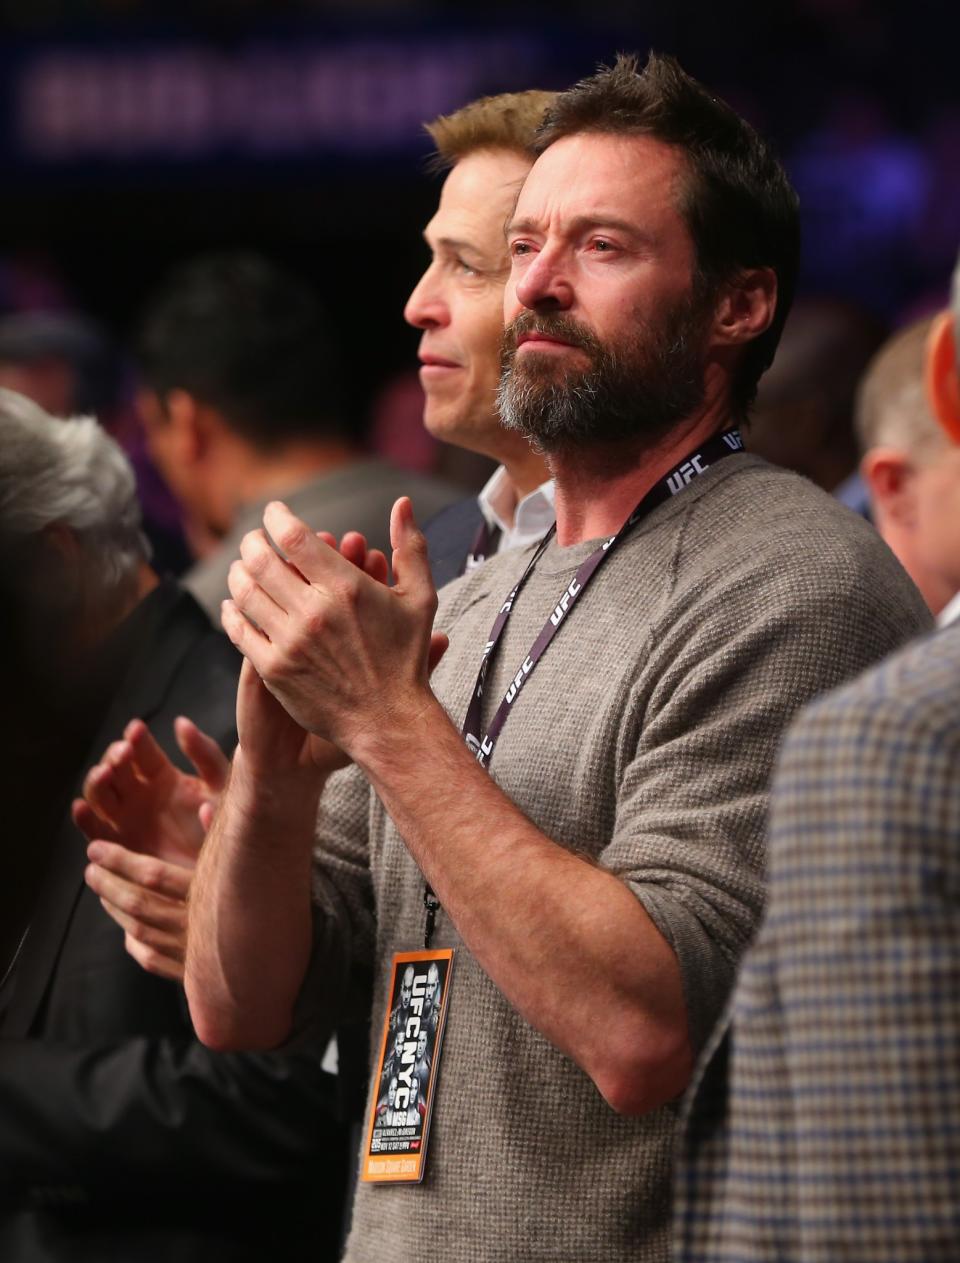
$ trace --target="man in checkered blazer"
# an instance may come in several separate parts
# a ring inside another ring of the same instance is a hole
[[[686,1127],[678,1157],[675,1263],[955,1263],[960,1257],[960,626],[955,624],[911,646],[806,710],[785,741],[772,797],[769,861],[770,900],[760,933],[744,961],[727,1017],[714,1034],[687,1099]],[[936,321],[928,345],[928,383],[935,414],[960,450],[960,266],[950,312]]]

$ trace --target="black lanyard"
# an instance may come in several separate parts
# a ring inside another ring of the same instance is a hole
[[[687,485],[718,461],[743,450],[743,442],[738,430],[732,429],[714,436],[682,460],[647,492],[617,532],[606,540],[579,566],[573,579],[561,594],[530,650],[513,676],[485,734],[481,732],[482,700],[486,677],[517,597],[556,530],[554,524],[540,542],[519,580],[499,609],[484,648],[477,679],[462,727],[462,736],[482,767],[488,765],[505,722],[521,690],[576,602],[593,579],[600,567],[638,523],[658,506],[684,490]],[[430,887],[425,885],[424,904],[426,909],[425,948],[429,948],[439,903]]]
[[[495,525],[491,526],[484,517],[474,536],[470,550],[465,560],[461,574],[466,574],[479,567],[491,555],[496,552],[502,532],[500,527]]]

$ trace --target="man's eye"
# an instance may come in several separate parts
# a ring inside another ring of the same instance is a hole
[[[511,255],[515,257],[527,255],[531,252],[531,247],[529,243],[521,241],[511,242],[510,251]]]
[[[601,253],[609,253],[613,252],[615,248],[612,242],[602,239],[595,239],[591,244],[592,249],[596,252]]]
[[[455,264],[457,271],[466,276],[470,276],[477,275],[478,269],[460,257],[458,255],[455,259]]]

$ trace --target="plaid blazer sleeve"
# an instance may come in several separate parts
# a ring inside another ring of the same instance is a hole
[[[734,996],[723,1131],[710,1133],[701,1153],[689,1148],[680,1171],[679,1259],[795,1260],[804,1263],[937,1263],[960,1258],[960,629],[925,640],[805,711],[784,745],[772,799],[768,910],[758,938],[746,956]]]

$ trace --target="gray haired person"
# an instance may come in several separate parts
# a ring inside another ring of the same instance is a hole
[[[5,823],[4,880],[0,887],[0,1240],[0,1257],[10,1263],[49,1260],[296,1257],[307,1221],[304,1178],[321,1168],[332,1195],[332,1213],[307,1231],[312,1258],[334,1258],[338,1232],[339,1131],[334,1119],[334,1080],[321,1070],[322,1047],[229,1059],[212,1054],[195,1040],[178,983],[144,973],[124,950],[124,935],[83,882],[87,861],[83,838],[71,820],[71,802],[103,748],[121,732],[142,760],[166,753],[184,764],[174,742],[174,727],[210,777],[233,744],[237,657],[192,598],[173,583],[161,582],[150,568],[131,467],[117,445],[92,418],[57,420],[14,391],[0,392],[0,601],[5,723],[0,730],[0,795]],[[182,716],[186,711],[217,739],[207,744]],[[277,1224],[277,1190],[282,1180],[284,1209]]]
[[[58,610],[66,617],[91,617],[99,625],[121,619],[158,580],[149,569],[150,547],[142,531],[133,470],[120,449],[91,417],[57,421],[29,399],[13,391],[0,388],[0,536],[8,567],[29,550],[45,567],[43,583],[31,585],[33,598],[46,611]]]
[[[0,388],[0,645],[4,659],[5,723],[0,741],[0,783],[13,837],[29,838],[29,846],[8,847],[6,878],[0,898],[0,971],[4,970],[30,916],[46,856],[64,807],[53,791],[63,770],[82,757],[90,726],[110,695],[112,667],[101,648],[157,580],[148,564],[149,546],[142,532],[132,469],[118,447],[90,417],[61,422],[19,393]]]

